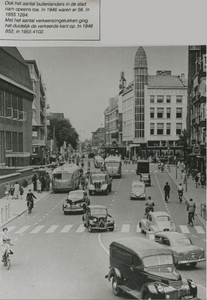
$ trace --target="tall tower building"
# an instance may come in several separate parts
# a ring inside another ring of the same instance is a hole
[[[146,54],[143,48],[144,47],[139,47],[136,53],[134,63],[134,102],[134,121],[135,119],[134,126],[134,134],[135,142],[144,143],[145,141],[144,136],[145,138],[145,103],[144,101],[145,97],[144,92],[146,83],[147,85],[148,74],[147,59]]]

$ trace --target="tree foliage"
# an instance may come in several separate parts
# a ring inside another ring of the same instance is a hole
[[[69,120],[70,119],[61,118],[61,119],[50,117],[50,124],[48,132],[48,139],[53,139],[53,134],[55,134],[55,138],[57,143],[58,148],[60,148],[66,141],[66,145],[71,144],[71,146],[75,149],[76,149],[79,136],[74,127],[73,128]]]

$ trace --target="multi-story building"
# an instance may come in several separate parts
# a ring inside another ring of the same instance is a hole
[[[103,127],[98,128],[95,132],[92,132],[92,147],[93,149],[97,149],[101,147],[102,147],[105,142],[105,128]]]
[[[0,164],[8,166],[25,166],[30,164],[30,158],[32,151],[32,111],[33,93],[32,84],[29,71],[29,67],[19,52],[16,47],[0,47],[0,122]]]
[[[159,157],[161,156],[170,155],[181,157],[184,152],[178,144],[179,136],[184,129],[186,129],[187,86],[185,81],[184,74],[180,76],[175,76],[171,75],[171,71],[157,71],[156,75],[149,75],[148,70],[146,53],[140,46],[135,55],[134,68],[134,82],[130,83],[124,90],[122,94],[123,134],[123,141],[130,150],[130,155],[141,156],[155,155]]]
[[[32,149],[31,164],[44,164],[47,156],[46,144],[47,136],[47,130],[46,101],[45,90],[42,79],[37,66],[36,61],[32,60],[27,60],[27,65],[28,63],[34,93],[34,97],[32,105]]]
[[[105,111],[104,112],[105,132],[105,144],[107,147],[112,146],[118,145],[119,143],[119,99],[119,95],[115,96],[117,97],[111,98],[109,100],[109,105]]]
[[[206,55],[206,45],[192,45],[188,47],[188,110],[187,127],[189,135],[189,140],[188,142],[191,149],[192,150],[189,156],[189,162],[202,172],[205,172],[206,166],[206,97],[207,93],[206,84],[206,70],[207,66]]]

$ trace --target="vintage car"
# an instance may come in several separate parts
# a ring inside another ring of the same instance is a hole
[[[145,185],[143,182],[137,181],[133,181],[131,184],[130,194],[130,198],[131,200],[136,199],[145,199],[146,194],[146,190]]]
[[[108,214],[108,211],[106,207],[101,205],[89,205],[88,207],[87,205],[86,211],[82,218],[83,222],[85,227],[87,227],[89,232],[91,232],[94,230],[98,230],[105,231],[109,230],[110,231],[114,231],[115,224],[114,220],[112,216]]]
[[[104,159],[100,156],[95,156],[94,159],[94,167],[97,168],[101,168],[102,167],[104,163]]]
[[[151,178],[150,174],[146,173],[141,173],[140,176],[140,181],[144,182],[146,186],[150,186],[151,184]]]
[[[109,176],[107,172],[105,171],[106,172],[95,173],[91,175],[89,184],[88,189],[89,191],[89,195],[93,195],[91,194],[96,193],[98,192],[101,193],[105,193],[107,196],[110,191],[111,193],[112,187],[112,181],[113,179]]]
[[[160,231],[176,231],[176,229],[175,225],[170,217],[168,213],[160,211],[155,211],[157,212],[151,212],[148,214],[146,219],[141,219],[139,226],[140,226],[142,234],[143,233],[147,231],[159,232]]]
[[[191,299],[197,296],[197,285],[190,279],[184,279],[176,269],[174,264],[172,252],[165,247],[145,238],[139,237],[129,237],[112,242],[109,247],[109,260],[110,264],[109,268],[109,272],[105,277],[112,281],[112,287],[113,293],[117,296],[121,296],[123,291],[129,294],[133,297],[137,299]]]
[[[84,194],[83,196],[84,190],[77,190],[75,191],[70,191],[67,196],[62,206],[62,207],[64,214],[73,213],[82,212],[84,211],[83,206],[84,202]]]
[[[155,241],[164,246],[168,248],[173,253],[175,266],[185,265],[189,265],[193,267],[195,267],[199,261],[200,262],[205,261],[205,254],[204,250],[200,247],[193,245],[192,241],[191,240],[186,234],[175,232],[158,232],[160,233],[155,233]]]

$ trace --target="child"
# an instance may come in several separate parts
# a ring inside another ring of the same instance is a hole
[[[20,188],[20,199],[22,199],[23,198],[24,190],[22,185]]]

